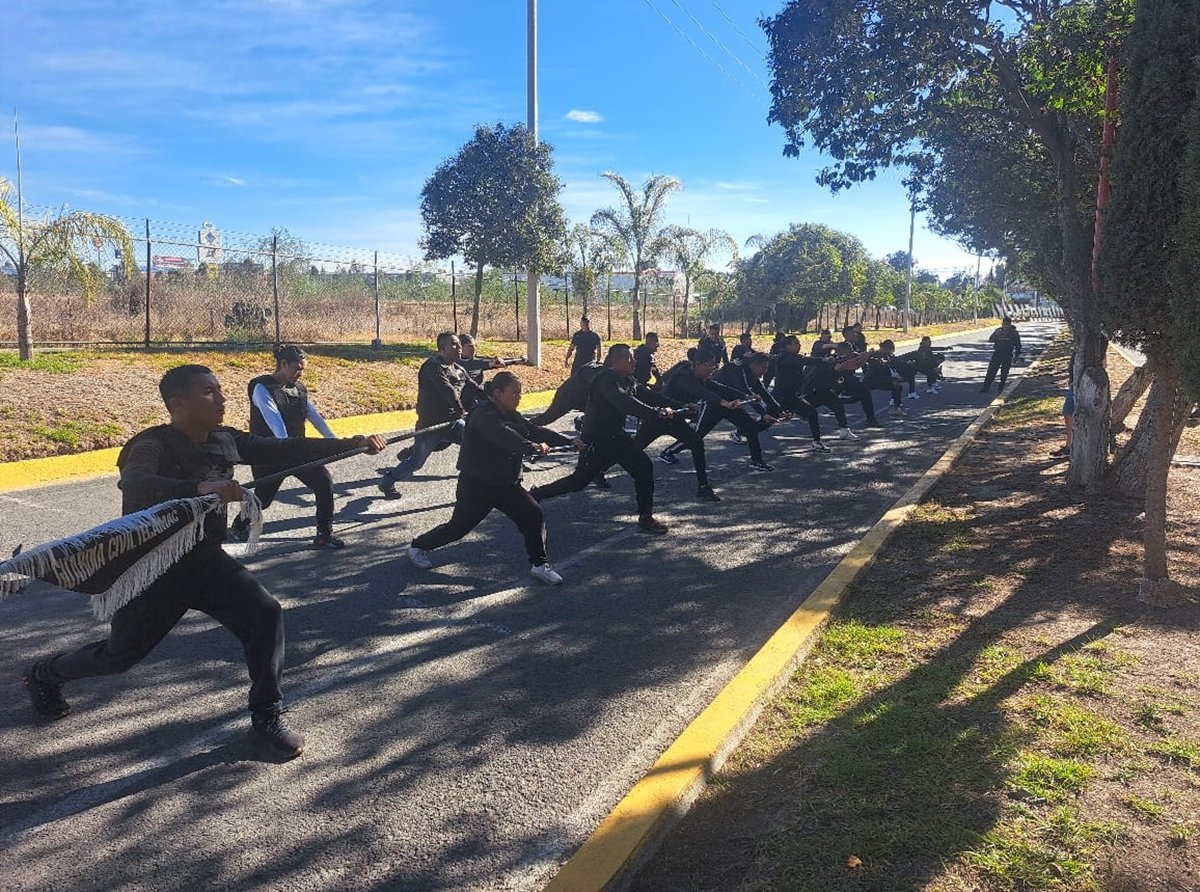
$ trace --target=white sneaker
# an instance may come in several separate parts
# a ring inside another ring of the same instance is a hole
[[[530,575],[538,581],[548,585],[557,585],[563,582],[563,577],[551,567],[549,563],[531,567]]]
[[[411,563],[416,567],[423,570],[428,570],[432,568],[433,564],[427,552],[410,544],[407,550],[407,555]]]
[[[916,400],[920,399],[919,394],[915,391],[908,394],[907,399],[912,400]]]
[[[858,436],[851,431],[848,427],[843,427],[838,430],[838,438],[845,440],[857,440]]]

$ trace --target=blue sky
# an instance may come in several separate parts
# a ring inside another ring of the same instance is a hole
[[[435,166],[470,137],[476,124],[525,121],[525,0],[270,0],[131,3],[99,0],[8,0],[5,50],[0,59],[0,107],[5,110],[0,175],[14,176],[10,110],[19,109],[26,202],[195,226],[208,219],[226,231],[261,233],[282,225],[306,242],[369,248],[418,257],[420,188]],[[618,196],[599,173],[609,168],[637,181],[654,172],[677,176],[685,186],[667,205],[667,221],[728,229],[740,242],[757,233],[771,234],[794,222],[819,222],[853,233],[877,256],[907,247],[908,212],[898,177],[888,176],[834,197],[814,183],[820,156],[782,157],[782,131],[765,124],[769,106],[764,35],[755,20],[778,11],[784,0],[543,0],[539,3],[540,135],[555,146],[556,170],[565,183],[562,200],[570,220],[582,222]],[[954,244],[925,231],[918,216],[915,255],[919,264],[945,274],[974,262]]]

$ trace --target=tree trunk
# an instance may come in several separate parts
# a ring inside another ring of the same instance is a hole
[[[1144,431],[1140,449],[1143,459],[1142,483],[1145,495],[1144,532],[1144,572],[1139,587],[1139,600],[1153,606],[1172,607],[1188,602],[1186,592],[1168,576],[1166,528],[1167,518],[1167,488],[1170,465],[1183,425],[1178,419],[1186,419],[1192,408],[1181,387],[1179,368],[1168,360],[1159,366],[1142,417],[1146,422],[1145,429],[1139,421],[1139,431]]]
[[[680,329],[684,338],[688,337],[688,329],[687,324],[690,294],[690,276],[685,275],[685,291],[683,296]]]
[[[477,264],[475,280],[475,291],[474,295],[470,328],[470,334],[472,338],[478,338],[479,321],[481,298],[484,275],[484,264],[481,262]]]
[[[20,360],[27,361],[33,358],[30,320],[31,310],[27,287],[27,279],[25,267],[22,263],[18,270],[17,283],[17,329]]]
[[[641,341],[642,337],[641,322],[639,312],[640,282],[640,274],[635,269],[634,286],[632,293],[632,336],[634,341]]]
[[[1112,401],[1111,412],[1111,433],[1113,437],[1126,429],[1124,422],[1137,401],[1144,395],[1154,378],[1149,362],[1142,366],[1135,368],[1129,378],[1125,381]]]
[[[1156,356],[1154,380],[1134,433],[1115,460],[1111,480],[1120,493],[1132,496],[1148,495],[1152,479],[1159,471],[1161,465],[1168,469],[1193,406],[1181,388],[1179,368],[1172,362]],[[1165,488],[1165,476],[1162,484]]]
[[[1102,334],[1083,332],[1080,326],[1072,325],[1075,332],[1075,375],[1074,392],[1076,403],[1070,467],[1067,476],[1068,484],[1083,488],[1092,488],[1101,485],[1107,466],[1110,416],[1109,381],[1104,361],[1108,341]]]

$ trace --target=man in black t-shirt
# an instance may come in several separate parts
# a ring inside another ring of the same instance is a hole
[[[602,357],[601,353],[602,343],[599,335],[590,329],[590,319],[586,316],[582,316],[580,322],[581,328],[571,338],[564,365],[571,368],[572,374],[587,363],[601,361]]]

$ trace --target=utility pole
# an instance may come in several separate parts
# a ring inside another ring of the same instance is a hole
[[[535,146],[538,141],[537,64],[537,0],[527,0],[527,94],[528,128]],[[527,360],[530,365],[541,367],[541,343],[540,304],[538,288],[538,272],[532,269],[527,274]]]
[[[902,333],[908,334],[910,323],[910,313],[912,286],[913,256],[916,205],[914,200],[911,205],[910,220],[910,231],[908,247],[908,259],[906,275],[906,284]]]
[[[978,294],[980,278],[981,264],[982,254],[977,254],[977,267],[974,280],[973,299],[973,323],[978,324]]]

